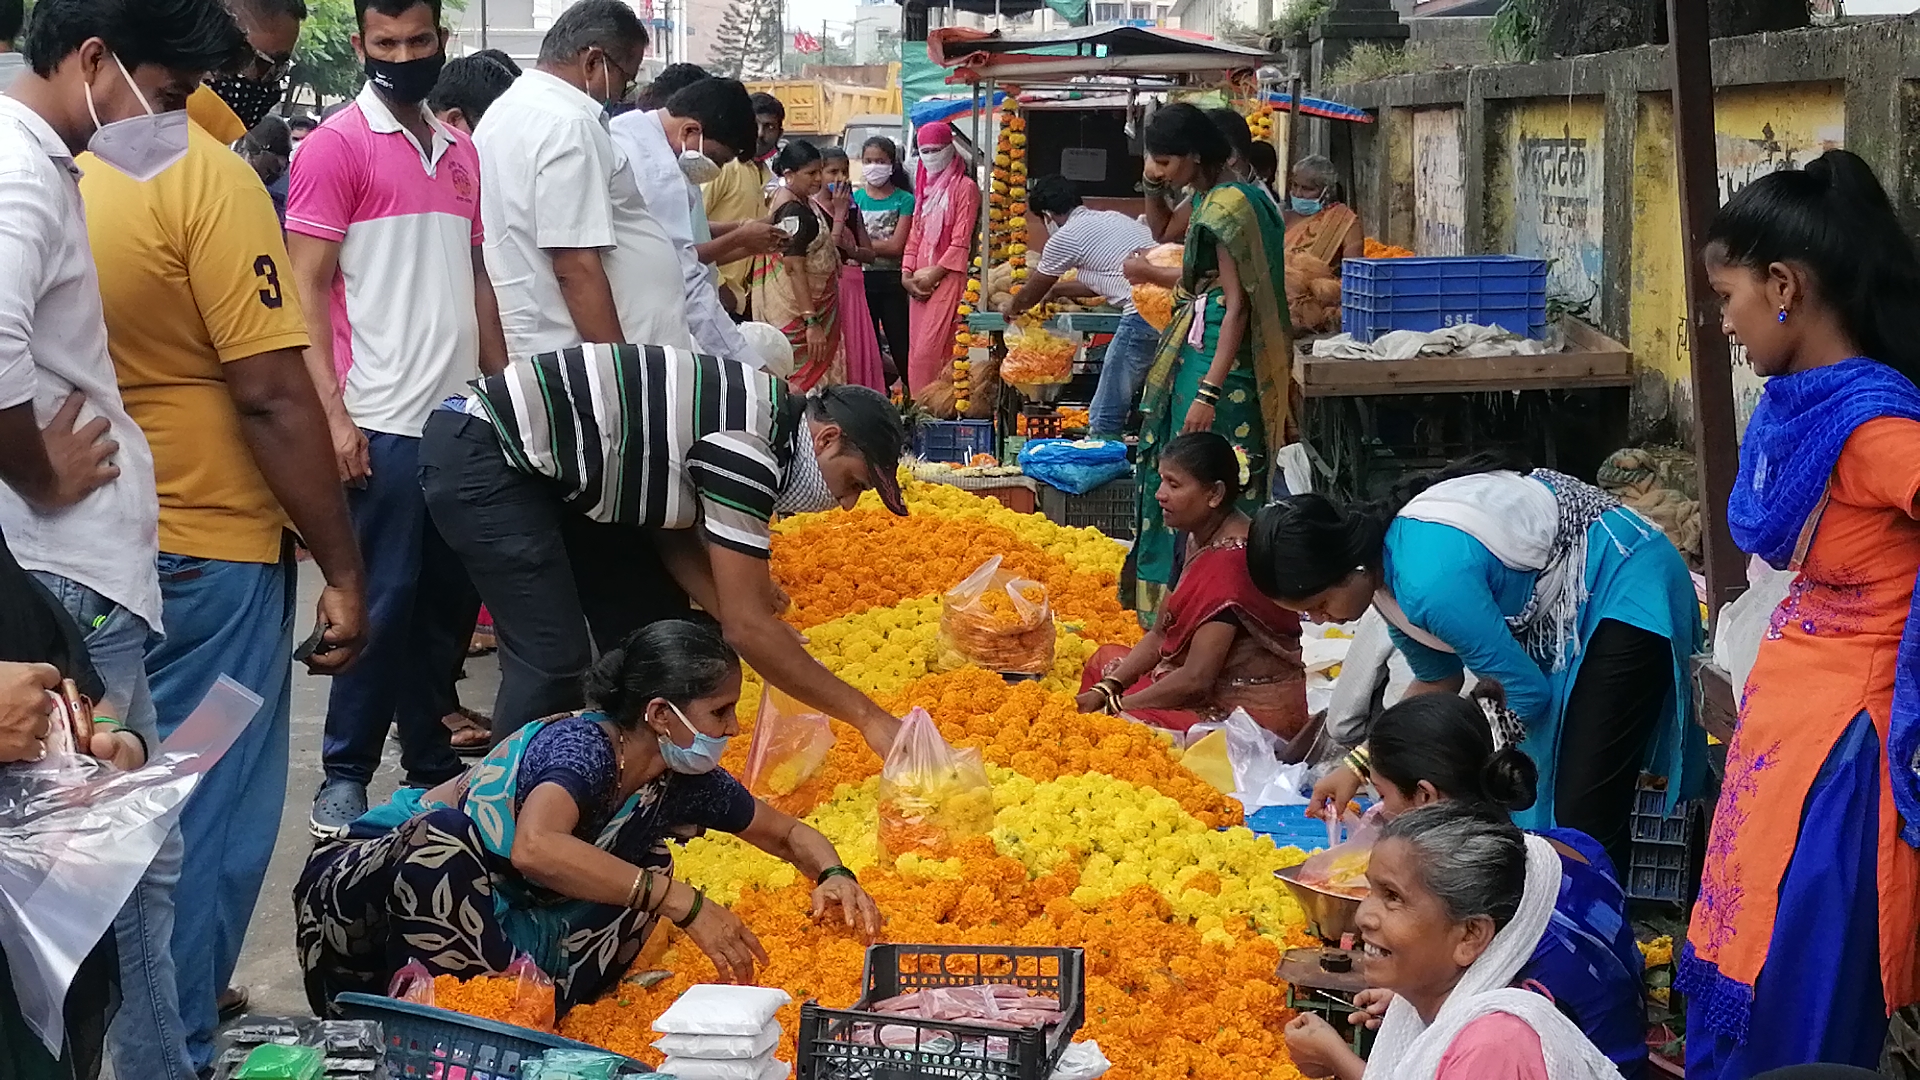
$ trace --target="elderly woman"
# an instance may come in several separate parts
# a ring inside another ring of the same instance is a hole
[[[1210,431],[1180,435],[1162,452],[1157,500],[1167,525],[1186,537],[1182,557],[1155,626],[1131,651],[1116,645],[1103,646],[1088,659],[1078,700],[1082,712],[1107,711],[1182,733],[1201,721],[1217,719],[1239,707],[1280,737],[1293,740],[1308,723],[1298,617],[1259,592],[1249,577],[1245,553],[1250,519],[1235,506],[1248,476],[1230,441]]]
[[[849,924],[870,936],[879,930],[878,912],[825,836],[757,800],[717,765],[735,722],[741,679],[739,660],[714,628],[680,620],[645,626],[600,660],[586,679],[590,711],[527,724],[459,778],[425,793],[407,789],[358,820],[345,837],[316,846],[295,890],[297,944],[311,1007],[320,1014],[339,991],[385,992],[396,970],[416,959],[434,973],[467,977],[505,971],[517,953],[527,953],[555,982],[559,1011],[595,999],[617,982],[660,919],[671,920],[713,961],[722,979],[747,982],[767,956],[757,939],[731,912],[673,876],[669,842],[715,827],[789,862],[815,882],[815,915],[837,903]]]
[[[1626,899],[1607,854],[1591,837],[1570,828],[1540,831],[1560,858],[1562,875],[1553,918],[1521,973],[1521,981],[1538,981],[1629,1080],[1647,1076],[1646,1015],[1641,990],[1642,961],[1626,911]],[[1382,713],[1370,726],[1371,770],[1383,814],[1391,818],[1423,806],[1449,801],[1466,802],[1501,818],[1534,805],[1537,768],[1511,741],[1520,724],[1505,707],[1502,688],[1488,679],[1475,688],[1473,698],[1430,694],[1408,698]]]
[[[1353,1022],[1380,1026],[1370,1059],[1362,1061],[1327,1021],[1305,1012],[1287,1025],[1286,1040],[1294,1064],[1307,1076],[1360,1080],[1363,1076],[1404,1080],[1618,1080],[1616,1067],[1551,1000],[1534,988],[1515,985],[1552,920],[1562,874],[1561,858],[1546,840],[1523,834],[1508,822],[1462,802],[1445,802],[1401,815],[1386,826],[1373,850],[1367,876],[1370,889],[1356,916],[1370,989],[1357,996]]]
[[[1289,193],[1281,214],[1285,222],[1286,287],[1290,315],[1297,329],[1309,332],[1339,330],[1340,270],[1344,258],[1361,256],[1364,251],[1364,228],[1355,210],[1334,198],[1338,177],[1331,160],[1315,154],[1302,159],[1291,168]]]

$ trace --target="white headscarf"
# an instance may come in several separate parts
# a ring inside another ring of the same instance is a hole
[[[1563,874],[1560,857],[1546,840],[1527,834],[1527,867],[1525,891],[1516,915],[1461,977],[1430,1026],[1424,1023],[1410,1002],[1396,995],[1383,1020],[1364,1075],[1371,1080],[1434,1080],[1442,1059],[1463,1029],[1476,1019],[1499,1012],[1519,1018],[1539,1035],[1549,1080],[1618,1080],[1620,1072],[1547,997],[1509,985],[1533,954],[1551,919]]]

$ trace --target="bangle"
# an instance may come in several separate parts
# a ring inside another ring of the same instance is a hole
[[[834,877],[844,877],[857,884],[857,877],[851,869],[843,865],[836,864],[825,869],[816,876],[816,885],[822,885]]]
[[[695,889],[696,897],[685,917],[681,919],[672,920],[675,926],[683,930],[688,929],[698,916],[704,905],[704,889]]]
[[[647,911],[651,902],[654,885],[654,875],[649,871],[643,869],[642,872],[646,879],[645,889],[635,910]]]
[[[647,882],[649,876],[645,868],[637,871],[625,901],[623,907],[629,910],[636,909],[641,898],[641,891],[643,884]]]
[[[1352,770],[1363,780],[1370,780],[1370,753],[1366,747],[1362,745],[1349,752],[1344,759],[1346,766]]]

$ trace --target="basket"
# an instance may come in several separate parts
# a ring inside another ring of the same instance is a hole
[[[977,454],[994,454],[995,442],[992,420],[924,420],[917,426],[914,437],[915,455],[925,461],[966,464]]]
[[[829,1009],[810,1001],[802,1005],[796,1064],[798,1080],[1046,1080],[1084,1020],[1084,951],[1078,948],[886,944],[868,947],[864,995],[852,1009]],[[873,1003],[912,990],[985,983],[1014,984],[1059,999],[1064,1020],[1050,1029],[995,1027],[863,1011]],[[887,1046],[853,1041],[856,1027],[866,1025],[915,1030],[914,1047]],[[1004,1053],[985,1041],[1005,1042]]]
[[[1667,793],[1664,779],[1642,775],[1636,788],[1634,809],[1630,817],[1631,839],[1630,866],[1620,869],[1624,891],[1630,899],[1685,904],[1691,902],[1698,880],[1693,868],[1694,834],[1699,809],[1693,803],[1683,802],[1670,814],[1665,811]]]
[[[1383,258],[1379,259],[1353,258],[1342,261],[1341,303],[1343,331],[1366,343],[1391,330],[1433,331],[1460,324],[1497,325],[1510,332],[1537,339],[1546,337],[1546,260],[1507,255]]]
[[[1048,519],[1064,527],[1094,527],[1114,539],[1133,540],[1137,510],[1137,485],[1132,477],[1121,477],[1084,494],[1074,495],[1044,484],[1038,486],[1040,512]]]
[[[386,1038],[385,1063],[394,1078],[450,1078],[464,1075],[467,1080],[516,1080],[523,1062],[538,1057],[548,1049],[575,1049],[604,1052],[602,1048],[525,1028],[442,1009],[369,994],[345,992],[335,996],[332,1003],[345,1019],[375,1020],[381,1024]],[[643,1064],[628,1059],[634,1076],[650,1071]]]

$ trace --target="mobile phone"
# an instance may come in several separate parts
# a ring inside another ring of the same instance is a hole
[[[323,656],[336,650],[338,645],[324,641],[324,634],[331,629],[331,624],[322,621],[317,623],[311,635],[299,644],[295,649],[292,657],[295,662],[307,662],[317,655]]]

